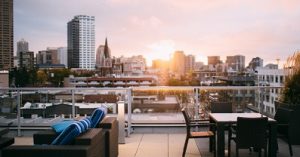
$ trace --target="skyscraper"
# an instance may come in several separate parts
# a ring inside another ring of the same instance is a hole
[[[1,0],[0,3],[0,70],[8,70],[12,68],[14,64],[13,63],[13,0]]]
[[[71,68],[90,69],[94,69],[95,67],[95,20],[94,16],[80,15],[76,16],[72,19],[72,20],[68,22],[68,67]]]
[[[171,69],[172,69],[172,73],[173,71],[177,76],[175,77],[179,77],[185,74],[185,55],[183,51],[175,51],[173,55]]]
[[[190,72],[194,70],[195,60],[195,56],[193,55],[187,55],[185,58],[185,72]]]
[[[241,55],[236,55],[234,56],[227,56],[226,63],[228,64],[228,68],[230,68],[235,71],[240,72],[243,70],[244,70],[245,66],[245,56]]]
[[[19,56],[19,67],[24,68],[22,67],[26,67],[28,69],[32,69],[34,66],[34,52],[30,51],[20,51]]]
[[[19,59],[20,53],[21,52],[28,52],[29,50],[29,46],[28,42],[23,39],[21,39],[21,40],[17,42],[17,56]]]

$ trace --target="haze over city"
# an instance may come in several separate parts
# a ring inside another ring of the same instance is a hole
[[[300,1],[293,0],[289,1],[278,0],[276,1],[238,1],[234,0],[226,1],[214,1],[192,0],[188,1],[172,0],[150,1],[152,0],[103,0],[105,1],[91,0],[87,1],[81,0],[53,0],[49,1],[31,0],[15,0],[14,16],[15,29],[14,36],[15,42],[23,38],[27,40],[30,45],[30,49],[36,53],[40,50],[50,47],[67,46],[67,22],[72,19],[75,15],[86,15],[95,16],[96,48],[101,44],[104,44],[105,37],[107,37],[113,56],[120,56],[143,55],[147,60],[147,65],[151,64],[151,60],[159,58],[164,59],[169,59],[172,53],[176,50],[182,50],[187,54],[191,54],[196,55],[196,60],[207,62],[206,56],[211,55],[220,55],[222,60],[225,56],[238,54],[245,55],[247,64],[254,57],[258,56],[264,59],[265,63],[276,63],[276,59],[279,58],[281,63],[285,62],[286,58],[294,53],[299,48],[300,38],[300,23],[299,21],[300,11],[297,6],[300,6]]]

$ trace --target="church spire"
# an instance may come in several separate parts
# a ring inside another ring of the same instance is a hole
[[[104,52],[105,58],[110,58],[109,50],[107,40],[107,36],[105,40]]]

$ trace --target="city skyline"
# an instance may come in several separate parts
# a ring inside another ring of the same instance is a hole
[[[182,50],[187,54],[191,54],[195,55],[197,61],[203,61],[207,63],[207,56],[219,55],[223,61],[226,56],[239,55],[237,54],[246,55],[246,64],[253,58],[258,56],[264,59],[265,63],[276,63],[276,59],[280,58],[281,64],[300,47],[300,29],[298,19],[300,12],[297,8],[300,2],[294,1],[284,2],[286,1],[263,1],[265,2],[257,1],[244,2],[236,1],[216,2],[204,1],[189,1],[189,3],[178,1],[163,0],[158,2],[129,0],[86,1],[78,0],[74,1],[66,0],[62,2],[57,0],[49,1],[26,0],[22,1],[15,1],[14,11],[15,33],[14,44],[22,38],[29,42],[31,51],[37,52],[48,47],[56,47],[67,46],[67,29],[66,22],[70,20],[77,15],[84,15],[95,16],[95,29],[96,33],[95,48],[104,43],[105,37],[108,37],[111,46],[112,56],[120,56],[143,55],[147,60],[147,65],[151,64],[151,59],[169,59],[175,50]]]

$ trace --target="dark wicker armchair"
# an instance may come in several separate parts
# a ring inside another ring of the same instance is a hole
[[[236,143],[236,157],[240,156],[239,155],[239,149],[248,149],[251,147],[258,149],[259,155],[260,157],[261,155],[261,149],[264,149],[264,156],[266,157],[267,155],[267,135],[268,119],[267,117],[251,118],[242,117],[238,117],[237,121],[236,132],[236,136],[232,138],[232,134],[230,130],[229,134],[228,147],[229,148],[228,152],[228,156],[230,156],[231,146],[231,140],[235,141]]]
[[[208,128],[210,125],[214,125],[215,124],[206,123],[202,123],[199,121],[195,122],[191,121],[187,110],[188,110],[187,108],[183,108],[182,111],[186,124],[186,126],[187,132],[184,146],[183,151],[182,157],[186,156],[185,155],[188,143],[188,140],[191,138],[210,138],[210,141],[211,139],[214,144],[215,142],[215,135],[213,131],[193,131],[192,128],[198,126],[196,127],[200,127],[203,126]],[[216,152],[214,148],[214,157],[216,154]],[[215,146],[212,147],[215,148]]]

